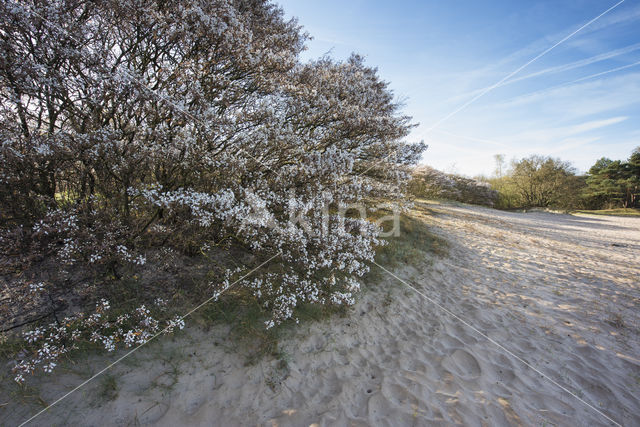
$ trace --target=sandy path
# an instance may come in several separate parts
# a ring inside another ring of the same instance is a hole
[[[385,284],[363,295],[352,316],[304,326],[285,346],[288,367],[276,361],[266,361],[246,368],[241,357],[224,350],[224,330],[205,333],[193,330],[176,340],[167,339],[144,350],[132,360],[115,368],[119,388],[117,398],[92,408],[98,387],[88,386],[36,420],[35,424],[122,425],[138,424],[177,425],[433,425],[612,425],[606,418],[390,276],[384,276]],[[401,269],[396,274],[500,344],[573,393],[624,426],[640,425],[640,218],[570,216],[547,213],[515,214],[468,206],[429,205],[437,214],[422,217],[449,243],[449,257]],[[50,400],[71,388],[59,379],[44,389],[43,397]],[[23,420],[34,408],[15,409],[11,420]]]

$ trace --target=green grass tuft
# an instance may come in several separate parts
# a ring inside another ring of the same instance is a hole
[[[116,399],[118,395],[118,389],[116,377],[112,375],[108,373],[101,376],[100,383],[98,390],[98,396],[101,401],[111,401]]]
[[[410,215],[401,214],[399,218],[399,236],[390,236],[386,238],[387,244],[379,249],[375,260],[380,264],[386,267],[395,267],[403,265],[414,265],[425,261],[434,256],[444,256],[447,252],[447,245],[446,241],[430,231],[429,225],[425,219],[424,214],[431,214],[431,212],[425,211],[422,207],[419,211],[415,211]],[[413,213],[421,213],[417,216]]]
[[[630,208],[618,208],[614,209],[592,210],[580,210],[572,211],[571,214],[584,214],[595,215],[618,216],[625,216],[640,217],[640,209]]]

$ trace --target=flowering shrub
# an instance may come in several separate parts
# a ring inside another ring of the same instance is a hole
[[[7,253],[19,250],[57,259],[62,266],[87,266],[93,271],[143,268],[150,248],[172,249],[193,255],[210,249],[244,248],[260,261],[280,254],[273,269],[257,271],[235,285],[246,287],[273,314],[267,328],[292,317],[298,303],[351,304],[379,240],[380,227],[364,219],[342,214],[349,208],[358,205],[365,210],[379,202],[402,201],[411,169],[426,146],[404,142],[411,128],[410,119],[400,114],[386,83],[357,54],[342,62],[324,58],[303,64],[298,58],[307,37],[294,20],[284,21],[282,10],[268,1],[180,0],[169,2],[117,0],[97,1],[1,2],[0,79],[0,205],[0,245]],[[110,350],[116,342],[134,343],[160,328],[151,318],[135,337],[113,320],[102,324],[104,306],[93,315],[48,327],[35,335],[56,356],[70,349],[52,344],[55,337],[73,337],[77,322],[96,332],[90,338]],[[216,296],[231,285],[228,277],[212,287]],[[43,352],[36,365],[53,360]],[[143,307],[131,316],[146,319]]]
[[[162,327],[159,321],[151,316],[151,311],[143,305],[135,309],[129,314],[125,314],[115,317],[110,315],[110,303],[103,299],[97,304],[94,312],[89,315],[79,313],[66,317],[59,323],[53,323],[24,332],[23,336],[27,344],[23,352],[31,355],[22,360],[14,367],[15,381],[21,383],[25,381],[25,375],[34,373],[40,367],[44,373],[51,373],[62,356],[78,348],[79,343],[88,342],[97,344],[110,352],[115,350],[118,343],[124,343],[125,348],[146,343],[150,338],[159,333],[172,333],[175,328],[184,329],[184,322],[182,318],[176,317],[167,321],[166,326]],[[157,309],[163,309],[166,302],[158,299],[155,303]]]
[[[485,182],[452,174],[447,174],[437,170],[428,166],[422,166],[415,169],[413,174],[413,178],[409,186],[411,193],[419,197],[454,200],[467,203],[489,206],[494,206],[498,198],[498,192],[492,189],[490,184]]]

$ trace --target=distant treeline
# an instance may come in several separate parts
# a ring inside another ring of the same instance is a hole
[[[552,157],[535,155],[511,162],[510,167],[506,167],[503,155],[496,155],[496,170],[493,177],[479,177],[472,179],[441,172],[429,167],[416,168],[410,189],[415,196],[456,200],[468,203],[491,206],[501,209],[518,209],[536,207],[570,210],[581,209],[640,208],[640,147],[637,147],[626,161],[601,158],[591,167],[586,175],[578,175],[574,167],[569,163]]]

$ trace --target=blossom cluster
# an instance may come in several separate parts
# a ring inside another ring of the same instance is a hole
[[[96,305],[94,312],[90,314],[78,313],[66,317],[60,321],[37,327],[22,334],[27,347],[22,352],[28,352],[30,356],[19,361],[13,369],[15,375],[14,380],[19,383],[24,383],[26,375],[35,373],[38,368],[47,373],[51,373],[57,365],[61,357],[78,348],[79,344],[83,342],[90,342],[98,345],[108,352],[115,351],[119,344],[129,347],[145,344],[151,338],[162,333],[172,333],[176,328],[183,329],[185,325],[183,319],[177,316],[166,321],[166,326],[162,328],[161,323],[152,316],[151,310],[144,305],[138,307],[129,314],[111,315],[111,303],[103,298]],[[166,301],[157,298],[156,303],[160,308],[166,306]]]
[[[54,252],[61,262],[68,265],[83,261],[93,264],[105,263],[114,260],[133,265],[141,266],[146,264],[146,257],[120,242],[126,237],[126,230],[117,219],[109,218],[102,212],[95,210],[83,212],[83,206],[65,207],[50,209],[46,214],[45,218],[39,220],[31,227],[31,238],[40,243],[42,251],[47,250]],[[79,219],[81,212],[83,218]]]

